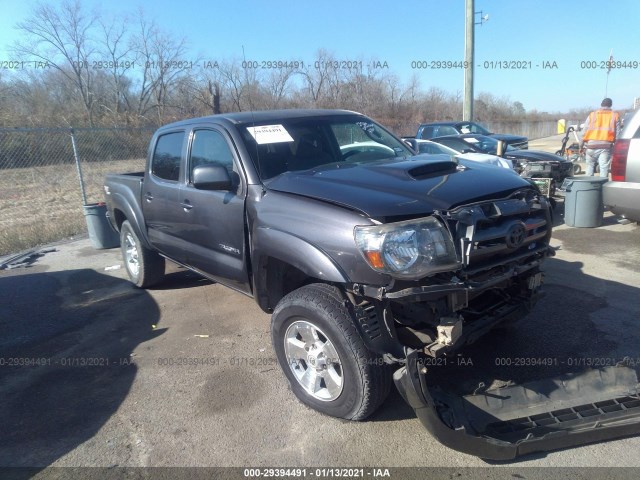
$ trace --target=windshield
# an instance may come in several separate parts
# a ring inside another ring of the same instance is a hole
[[[406,145],[394,137],[381,126],[364,116],[325,116],[275,120],[266,123],[246,124],[238,127],[262,181],[289,171],[298,171],[341,166],[347,164],[363,164],[396,157],[404,158],[413,155]]]
[[[419,153],[430,154],[439,154],[456,155],[459,153],[453,149],[446,146],[434,142],[424,141],[418,141],[418,149]]]
[[[463,134],[471,133],[472,134],[490,135],[492,133],[481,125],[473,122],[469,122],[467,123],[462,123],[458,124],[458,130]]]
[[[469,144],[472,145],[483,152],[488,154],[495,155],[497,154],[498,142],[497,140],[491,137],[481,136],[475,136],[473,137],[463,137],[462,139]],[[506,148],[506,151],[511,151],[516,150],[514,147],[504,144]]]

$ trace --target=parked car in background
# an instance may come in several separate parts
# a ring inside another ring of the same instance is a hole
[[[555,183],[559,185],[566,178],[572,175],[573,162],[549,152],[517,149],[507,145],[503,154],[503,158],[512,161],[514,170],[522,176],[534,178],[552,178]],[[464,135],[437,137],[431,141],[445,145],[461,153],[476,152],[497,155],[498,142],[495,138],[477,134],[465,134]]]
[[[477,152],[461,153],[445,145],[428,140],[423,140],[411,138],[404,139],[417,153],[422,154],[442,155],[442,154],[454,156],[464,159],[497,166],[504,168],[514,169],[511,161],[498,156]]]
[[[603,187],[603,202],[613,213],[634,221],[640,221],[640,109],[625,122],[625,126],[616,140],[614,145],[610,172],[612,181],[605,183]]]
[[[461,122],[442,122],[423,124],[419,126],[416,136],[417,139],[430,139],[441,136],[465,134],[478,134],[488,136],[503,141],[507,144],[515,148],[524,149],[528,149],[528,138],[523,136],[493,133],[478,123],[463,121]]]

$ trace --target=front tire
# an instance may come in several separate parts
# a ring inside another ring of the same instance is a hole
[[[123,222],[120,231],[120,242],[123,259],[127,273],[131,281],[137,286],[141,288],[146,288],[154,285],[160,282],[164,276],[165,268],[165,259],[157,253],[143,246],[128,220]]]
[[[357,329],[352,315],[345,299],[337,288],[326,284],[311,284],[289,293],[280,302],[273,313],[271,329],[273,345],[280,365],[288,380],[295,395],[304,403],[324,414],[352,420],[363,420],[374,412],[383,402],[388,395],[391,383],[390,370],[381,357],[368,350]]]

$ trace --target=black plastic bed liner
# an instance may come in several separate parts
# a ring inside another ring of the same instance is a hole
[[[419,372],[418,352],[408,353],[406,365],[394,373],[394,380],[400,392],[432,435],[442,443],[456,450],[492,460],[509,460],[525,454],[576,446],[640,433],[640,395],[637,376],[634,370],[625,366],[615,366],[562,375],[557,377],[529,382],[519,385],[512,385],[463,396],[449,393],[436,386],[428,386],[428,372]]]

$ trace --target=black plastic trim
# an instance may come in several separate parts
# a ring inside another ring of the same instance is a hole
[[[526,454],[553,450],[634,435],[640,433],[640,411],[635,408],[627,410],[622,416],[619,411],[609,413],[604,411],[595,419],[574,419],[571,428],[545,431],[541,436],[531,435],[513,442],[477,433],[470,425],[462,409],[455,399],[448,405],[444,405],[438,398],[434,399],[429,390],[424,372],[419,371],[419,351],[407,351],[407,364],[394,373],[394,381],[400,393],[414,410],[425,427],[439,442],[455,450],[487,459],[496,460],[511,460]],[[441,417],[439,412],[454,409],[453,419],[455,427],[448,425]],[[577,398],[576,405],[583,405],[589,402]],[[460,402],[463,397],[457,397]]]

